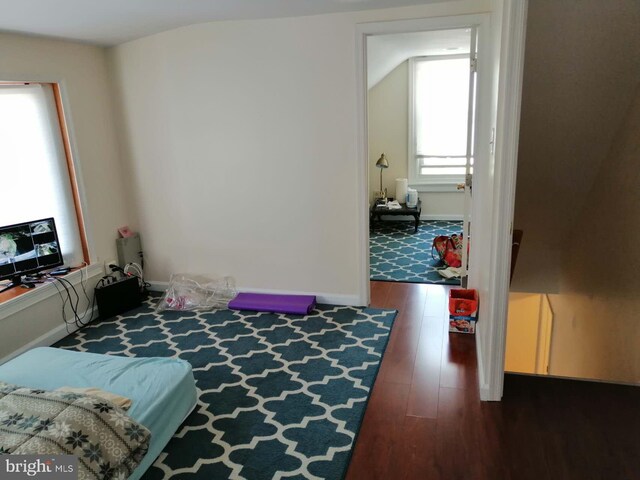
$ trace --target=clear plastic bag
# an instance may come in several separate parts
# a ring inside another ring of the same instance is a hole
[[[228,304],[237,294],[234,278],[229,276],[215,280],[194,275],[180,274],[173,274],[170,279],[169,286],[156,306],[156,313],[169,310],[176,311],[191,311],[227,308]]]

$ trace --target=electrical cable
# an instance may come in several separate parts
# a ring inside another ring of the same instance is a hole
[[[67,333],[71,333],[71,325],[75,326],[75,330],[79,330],[94,320],[94,316],[96,308],[97,298],[95,290],[110,285],[117,283],[120,279],[112,274],[105,275],[99,279],[94,288],[92,300],[87,291],[86,284],[88,280],[85,276],[83,270],[87,265],[85,261],[80,267],[73,267],[72,270],[80,268],[80,284],[83,294],[87,301],[87,308],[82,315],[79,314],[80,300],[80,295],[73,283],[63,276],[56,276],[46,273],[42,275],[46,280],[51,281],[56,289],[62,301],[61,312]],[[129,263],[123,268],[113,264],[108,265],[112,272],[119,272],[123,278],[133,277],[137,278],[141,294],[146,294],[150,284],[144,281],[144,275],[143,268],[140,264],[134,263]],[[68,307],[72,311],[67,314]]]
[[[84,295],[87,300],[88,304],[92,302],[88,295],[86,289],[86,281],[88,281],[88,275],[86,279],[87,280],[83,279],[83,268],[87,267],[89,265],[85,262],[83,262],[83,264],[80,268],[80,284],[82,288]]]
[[[130,275],[132,270],[134,275],[138,277],[142,280],[143,278],[143,273],[142,269],[140,265],[136,263],[129,263],[127,264],[126,264],[123,270],[125,274]]]
[[[96,298],[95,291],[92,300],[86,290],[86,280],[83,274],[83,270],[87,265],[86,261],[79,267],[74,267],[80,269],[80,283],[85,299],[86,297],[88,309],[80,316],[78,312],[80,299],[80,295],[74,285],[67,278],[45,274],[45,278],[52,281],[62,301],[62,316],[67,332],[70,333],[69,326],[74,324],[78,330],[85,326],[93,320],[95,310]],[[112,275],[106,275],[99,280],[94,288],[98,288],[105,285],[106,280],[116,281]],[[67,303],[73,314],[73,320],[67,318]],[[59,284],[64,288],[66,295],[66,299],[58,285]],[[85,319],[88,313],[90,318]]]
[[[62,285],[65,288],[69,302],[69,305],[73,314],[74,322],[79,329],[81,325],[80,317],[78,311],[80,297],[77,291],[73,285],[68,280],[61,278],[54,277],[55,281]],[[75,301],[71,294],[72,290],[75,297]]]
[[[62,317],[66,327],[67,333],[71,333],[68,327],[73,324],[77,324],[77,319],[78,317],[77,312],[74,308],[72,299],[71,294],[68,289],[64,282],[52,282],[58,293],[62,301]],[[67,318],[66,308],[68,302],[74,314],[73,321]],[[67,295],[66,298],[63,295],[62,290],[58,287],[57,283],[60,283],[64,289]],[[51,277],[55,280],[59,280],[56,277]]]
[[[139,282],[139,286],[141,290],[146,288],[146,283],[144,280],[144,275],[142,267],[136,263],[133,262],[126,264],[123,270],[124,274],[130,276],[134,276],[138,277]]]
[[[122,273],[125,277],[134,277],[138,278],[139,287],[141,291],[141,293],[146,294],[148,293],[148,289],[151,285],[144,280],[144,276],[143,267],[139,264],[133,262],[126,264],[124,268],[112,264],[108,266],[114,271],[118,271]]]
[[[74,323],[67,320],[66,313],[65,305],[67,301],[63,296],[61,291],[59,287],[54,283],[53,283],[61,299],[62,303],[62,318],[65,324],[65,328],[68,334],[72,333],[71,332],[70,328],[69,330],[69,325],[73,324]]]

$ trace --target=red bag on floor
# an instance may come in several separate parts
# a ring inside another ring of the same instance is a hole
[[[462,235],[455,234],[451,236],[437,236],[434,240],[432,246],[432,256],[440,260],[446,265],[450,267],[461,267],[462,251]],[[434,250],[437,255],[434,255]]]

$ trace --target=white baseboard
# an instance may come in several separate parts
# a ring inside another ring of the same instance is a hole
[[[489,385],[484,384],[486,385],[480,385],[479,388],[479,392],[480,400],[483,401],[501,401],[491,398]]]
[[[420,220],[443,221],[463,221],[464,217],[462,214],[458,215],[446,214],[425,214],[420,216]]]
[[[346,306],[361,306],[365,304],[357,295],[346,295],[330,293],[315,293],[295,291],[285,290],[263,289],[248,287],[237,287],[238,292],[255,293],[277,294],[288,295],[315,295],[318,303]],[[149,290],[162,292],[166,290],[168,286],[168,282],[152,281],[147,281],[150,285]]]
[[[318,303],[346,306],[361,306],[364,304],[360,300],[357,295],[346,295],[330,293],[316,293],[282,290],[261,289],[251,288],[240,288],[237,290],[249,293],[281,294],[284,295],[315,295]]]
[[[8,361],[27,351],[37,347],[50,346],[79,329],[74,323],[67,325],[63,324],[56,327],[32,341],[14,351],[0,360],[0,364],[3,364]],[[91,315],[87,318],[92,318],[95,314],[97,310],[97,306],[92,309],[90,308],[78,316],[82,317],[85,315]]]
[[[145,280],[148,284],[148,290],[154,292],[164,292],[167,288],[169,284],[168,282],[152,281]]]
[[[420,220],[427,221],[463,221],[464,218],[463,215],[443,214],[423,214],[420,216]],[[414,217],[409,215],[396,215],[394,216],[381,214],[380,216],[382,220],[386,222],[401,221],[405,222],[408,221],[414,221]]]
[[[485,380],[482,350],[482,343],[479,339],[479,332],[480,331],[476,330],[476,346],[477,362],[478,384],[480,400],[483,401],[499,401],[500,399],[492,398],[491,390],[488,384]]]

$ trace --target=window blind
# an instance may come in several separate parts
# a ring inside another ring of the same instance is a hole
[[[51,217],[55,219],[61,249],[66,265],[75,266],[83,262],[83,254],[70,177],[52,85],[43,84],[0,85],[0,152],[1,190],[0,226]]]

